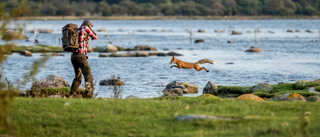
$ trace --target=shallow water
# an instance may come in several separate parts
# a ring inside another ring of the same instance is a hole
[[[160,96],[165,85],[174,80],[186,82],[191,82],[199,85],[199,93],[187,96],[197,96],[201,94],[204,87],[209,80],[218,85],[252,86],[260,82],[267,82],[271,84],[276,84],[280,82],[293,82],[304,79],[315,80],[319,78],[320,63],[319,46],[320,46],[318,29],[319,29],[320,20],[252,20],[242,21],[232,20],[228,21],[212,20],[166,20],[144,21],[117,21],[93,20],[94,29],[104,28],[108,32],[97,32],[99,35],[99,40],[90,42],[91,47],[106,46],[111,39],[113,45],[120,45],[126,48],[132,48],[136,45],[141,44],[147,44],[156,47],[159,52],[167,52],[174,51],[185,55],[177,58],[187,62],[195,62],[203,58],[207,58],[216,61],[215,65],[207,64],[201,65],[206,67],[210,72],[208,73],[203,70],[198,72],[193,69],[186,69],[170,68],[170,63],[171,57],[145,57],[123,58],[98,58],[99,53],[88,53],[89,60],[94,78],[97,82],[95,88],[98,93],[98,97],[110,97],[112,93],[108,86],[102,86],[98,85],[100,80],[111,78],[114,75],[119,75],[124,82],[122,98],[132,95],[142,98],[146,98]],[[12,54],[3,65],[5,75],[13,84],[18,85],[23,81],[23,75],[26,74],[33,61],[41,58],[40,54],[34,53],[32,57],[25,57],[18,54]],[[66,56],[52,57],[40,71],[36,77],[39,80],[53,74],[63,77],[71,84],[74,76],[70,58],[70,53],[62,53]],[[81,20],[71,21],[66,20],[62,21],[34,21],[28,23],[26,30],[31,30],[35,28],[53,29],[53,34],[44,34],[40,33],[38,37],[40,44],[58,46],[61,35],[61,28],[67,23],[71,22],[81,25]],[[262,53],[251,53],[243,52],[251,46],[257,46],[262,49]],[[198,44],[190,43],[190,35],[187,30],[192,30],[192,41],[199,38],[204,38],[206,42]],[[257,26],[261,32],[258,35],[258,44],[254,43],[255,35],[253,32]],[[15,41],[20,45],[33,45],[33,43],[22,40]],[[243,35],[231,35],[232,29],[243,32]],[[287,29],[299,30],[302,32],[286,33]],[[30,88],[32,81],[29,81],[26,86],[21,86],[22,89]],[[225,31],[222,33],[215,33],[214,29],[220,29]],[[34,33],[26,33],[32,41]],[[206,33],[198,33],[197,29],[204,29]],[[234,44],[227,44],[228,40],[234,41]],[[311,33],[304,32],[308,29],[315,32]],[[235,64],[225,64],[232,61]],[[150,31],[156,28],[156,32]],[[163,51],[163,49],[169,49],[169,51]],[[166,33],[161,31],[166,29]],[[134,34],[129,34],[129,32],[134,32]],[[272,30],[274,33],[267,32]]]

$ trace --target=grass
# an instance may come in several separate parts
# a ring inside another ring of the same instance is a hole
[[[131,99],[119,100],[113,99],[109,100],[95,99],[61,99],[39,98],[16,98],[11,111],[12,116],[11,120],[15,123],[16,127],[15,132],[16,136],[96,136],[246,136],[300,136],[299,127],[300,123],[299,118],[304,112],[311,111],[310,122],[308,129],[311,136],[316,136],[320,134],[320,124],[316,121],[320,121],[319,103],[303,102],[285,102],[267,101],[263,102],[247,101],[239,101],[227,99],[221,99],[197,97],[180,97],[174,98],[168,97],[166,98],[142,99]],[[218,120],[210,120],[176,121],[177,116],[191,114],[212,115],[224,117],[234,117],[238,119],[234,121]],[[190,106],[189,109],[185,109],[186,104]]]

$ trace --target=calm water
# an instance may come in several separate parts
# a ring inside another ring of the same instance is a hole
[[[98,58],[99,53],[88,53],[89,60],[94,78],[97,82],[96,91],[99,97],[110,97],[112,93],[108,86],[102,86],[98,85],[100,80],[111,78],[114,75],[119,75],[126,85],[123,88],[122,98],[132,95],[143,98],[155,97],[161,95],[160,91],[170,82],[175,80],[194,83],[199,85],[199,93],[188,96],[197,96],[201,94],[204,87],[209,80],[218,85],[247,86],[252,86],[260,82],[267,82],[271,84],[276,84],[280,82],[287,82],[292,83],[301,79],[315,80],[319,78],[320,64],[320,48],[319,36],[320,20],[251,20],[245,21],[193,20],[141,21],[117,21],[93,20],[94,28],[96,30],[103,28],[107,30],[106,32],[97,32],[99,36],[99,40],[89,42],[92,47],[98,47],[106,46],[111,40],[113,45],[120,45],[126,48],[132,48],[136,45],[141,44],[147,44],[155,47],[161,52],[175,51],[184,55],[177,58],[189,62],[195,62],[203,58],[207,58],[216,61],[215,65],[207,64],[201,65],[206,67],[210,72],[208,73],[203,70],[198,72],[193,69],[189,70],[184,69],[170,68],[170,63],[171,57],[152,57],[130,58]],[[7,78],[14,84],[17,85],[23,81],[23,75],[27,73],[33,61],[37,60],[42,57],[34,52],[33,57],[25,57],[18,54],[14,54],[8,58],[6,62],[2,65]],[[58,46],[60,45],[61,29],[64,25],[71,22],[80,25],[82,21],[80,20],[72,21],[65,20],[61,21],[38,21],[26,22],[26,31],[42,28],[45,29],[53,29],[53,34],[38,34],[39,44]],[[45,64],[36,77],[39,80],[53,74],[65,78],[71,85],[74,75],[70,59],[70,53],[62,53],[66,56],[53,57]],[[243,52],[251,46],[257,46],[262,49],[262,53],[249,53]],[[189,34],[190,29],[192,32],[192,40],[200,38],[204,38],[206,42],[198,44],[190,43]],[[253,32],[257,26],[261,32],[258,35],[258,45],[254,43],[255,35]],[[28,45],[33,46],[32,42],[27,42],[23,40],[15,41],[20,45]],[[244,35],[231,35],[231,30],[241,31]],[[33,81],[29,81],[26,86],[21,86],[22,90],[30,88]],[[300,30],[300,32],[286,33],[287,29]],[[33,33],[26,33],[29,37],[31,41],[33,40]],[[216,28],[225,31],[222,33],[215,33]],[[199,28],[205,30],[205,33],[198,33]],[[234,44],[227,44],[229,40],[234,41]],[[310,30],[315,33],[307,33],[306,30]],[[225,64],[232,61],[234,64]],[[163,49],[169,49],[169,51],[163,51]],[[150,31],[155,28],[157,31]],[[133,31],[133,35],[128,33]]]

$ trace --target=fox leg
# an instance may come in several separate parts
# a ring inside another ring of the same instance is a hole
[[[201,71],[203,69],[207,70],[205,71],[208,72],[210,71],[208,70],[204,67],[199,67],[201,66],[197,65],[194,67],[197,71]]]
[[[176,67],[180,69],[181,67],[177,65],[173,65],[169,68]]]

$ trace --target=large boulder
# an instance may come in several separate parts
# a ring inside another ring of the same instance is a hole
[[[123,86],[124,85],[123,81],[122,81],[119,79],[113,78],[115,79],[109,79],[101,80],[99,83],[99,85],[114,86]]]
[[[306,100],[302,95],[295,93],[286,93],[288,94],[275,95],[273,99],[273,100],[280,101],[301,101],[306,102]]]
[[[260,101],[264,101],[264,99],[263,99],[258,96],[251,94],[244,94],[240,96],[235,99],[236,100],[249,100]]]
[[[110,45],[105,46],[107,47],[103,47],[97,52],[117,52],[118,50],[118,48],[116,46],[112,45],[108,44]]]
[[[271,85],[267,83],[259,83],[255,86],[254,87],[252,90],[253,92],[260,91],[265,91],[269,93],[273,90],[273,89],[272,85]]]
[[[143,51],[156,51],[156,48],[148,45],[138,45],[134,47],[134,50]]]
[[[19,32],[14,31],[10,30],[12,31],[8,31],[3,35],[2,40],[8,41],[12,40],[27,39],[29,38],[24,34]]]
[[[209,81],[208,82],[204,88],[203,90],[203,94],[210,94],[217,95],[218,93],[218,88],[213,82]]]
[[[22,52],[21,50],[20,55],[27,56],[32,56],[32,53],[30,51],[26,50],[23,51]]]
[[[311,96],[306,98],[305,97],[306,101],[311,102],[320,102],[320,97],[316,96]]]
[[[66,80],[61,77],[55,75],[51,75],[47,77],[46,78],[39,81],[35,81],[32,85],[31,89],[35,89],[48,88],[55,88],[70,87],[70,86],[67,80]]]
[[[166,91],[170,91],[171,89],[180,88],[183,92],[185,94],[192,93],[190,94],[197,93],[198,93],[198,87],[199,89],[198,85],[191,83],[183,82],[174,81],[170,82],[169,84],[167,84],[165,89],[163,90]]]
[[[251,46],[250,49],[249,49],[244,52],[261,52],[262,51],[261,48],[253,46]]]

